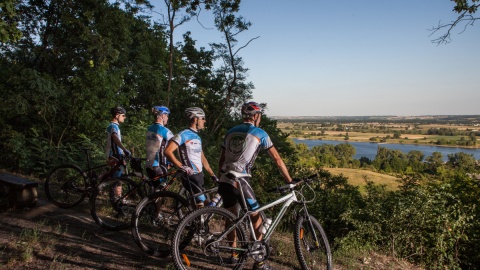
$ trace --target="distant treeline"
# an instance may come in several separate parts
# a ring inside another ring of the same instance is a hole
[[[431,116],[405,117],[393,116],[323,116],[313,117],[315,116],[307,117],[273,117],[279,122],[304,123],[308,124],[331,123],[367,123],[371,122],[386,123],[396,123],[429,124],[445,124],[468,125],[480,124],[480,115],[433,115]]]

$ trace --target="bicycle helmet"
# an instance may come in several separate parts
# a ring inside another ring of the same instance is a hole
[[[168,114],[166,115],[170,114],[170,112],[168,108],[164,106],[154,106],[152,109],[153,114],[155,115]]]
[[[262,109],[258,103],[252,101],[243,104],[242,107],[241,111],[243,115],[252,116],[258,113],[262,113]]]
[[[198,118],[205,117],[205,113],[201,108],[195,107],[190,107],[185,110],[185,114],[186,118],[190,120],[194,118]]]
[[[126,114],[126,110],[122,107],[118,106],[120,107],[111,108],[110,113],[111,111],[112,116],[114,117],[118,114]]]

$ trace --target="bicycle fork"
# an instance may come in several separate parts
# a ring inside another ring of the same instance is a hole
[[[318,238],[311,220],[311,217],[308,212],[305,205],[303,206],[304,210],[304,216],[307,221],[307,223],[308,227],[312,234],[314,239],[314,245],[313,247],[309,245],[309,243],[304,239],[304,235],[305,227],[302,226],[300,233],[300,238],[303,242],[309,252],[312,252],[317,250],[320,248],[320,244]]]

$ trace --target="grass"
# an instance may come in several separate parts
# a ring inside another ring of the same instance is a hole
[[[385,185],[388,190],[397,190],[400,183],[398,182],[399,178],[390,175],[378,173],[366,170],[359,169],[339,168],[323,168],[326,170],[335,175],[341,174],[347,178],[350,184],[356,186],[360,187],[360,191],[362,191],[362,187],[366,185],[366,180],[371,181],[379,185]]]

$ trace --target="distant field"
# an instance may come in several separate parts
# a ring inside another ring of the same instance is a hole
[[[338,175],[341,174],[347,178],[348,178],[348,182],[352,185],[360,187],[360,190],[363,191],[362,187],[366,185],[365,178],[368,180],[380,185],[386,185],[388,190],[397,190],[400,183],[398,181],[399,179],[393,176],[388,175],[359,169],[337,168],[323,168],[328,171],[334,175]]]
[[[461,137],[468,138],[468,136],[445,136],[435,135],[413,134],[401,134],[400,138],[393,139],[393,130],[404,131],[410,125],[406,124],[389,124],[383,125],[390,129],[390,132],[363,132],[341,131],[335,131],[330,127],[321,129],[320,125],[314,124],[310,124],[314,128],[299,128],[298,123],[296,127],[293,122],[278,122],[277,125],[282,131],[289,134],[295,130],[296,134],[291,134],[291,138],[317,139],[322,140],[344,140],[348,132],[348,141],[357,142],[370,142],[372,138],[378,138],[379,141],[387,136],[391,137],[385,141],[388,143],[409,144],[418,144],[431,145],[442,139],[449,141],[453,140],[458,141]],[[426,133],[428,129],[435,128],[450,128],[460,130],[478,130],[479,126],[469,125],[458,126],[434,124],[425,124],[416,126],[422,133]],[[480,143],[477,137],[477,145],[469,148],[480,148]],[[308,123],[304,123],[299,127],[305,127]],[[354,123],[353,122],[352,126],[359,125]],[[344,126],[349,126],[349,124],[344,124]]]

